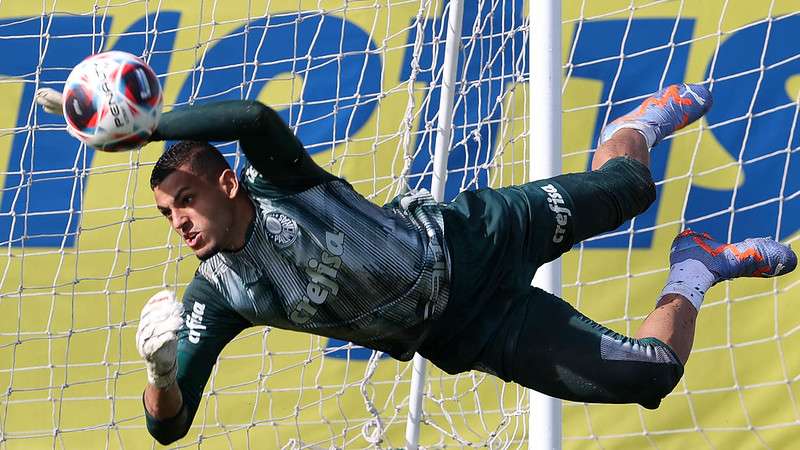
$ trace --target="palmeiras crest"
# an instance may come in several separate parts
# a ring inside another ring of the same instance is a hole
[[[265,229],[270,240],[276,245],[280,247],[286,247],[294,243],[298,235],[298,227],[295,220],[280,212],[269,212],[265,218]]]

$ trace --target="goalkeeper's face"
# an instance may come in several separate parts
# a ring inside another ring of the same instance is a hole
[[[236,194],[238,183],[231,189],[231,179],[236,183],[235,174],[229,169],[216,180],[204,175],[193,173],[187,164],[179,168],[166,177],[153,191],[157,207],[199,259],[204,260],[212,256],[221,250],[232,249],[244,238],[232,231],[242,228],[233,226]]]

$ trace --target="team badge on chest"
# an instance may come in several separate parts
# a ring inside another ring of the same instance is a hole
[[[298,227],[295,220],[280,212],[270,212],[265,217],[265,229],[270,240],[275,244],[281,247],[285,247],[294,243],[298,235]]]

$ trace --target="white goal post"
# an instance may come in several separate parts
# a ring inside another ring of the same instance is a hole
[[[562,74],[561,51],[561,0],[547,0],[529,2],[530,61],[529,72],[531,86],[529,99],[530,109],[529,125],[530,143],[529,177],[531,181],[553,177],[561,173],[562,134],[561,117],[562,105],[561,98],[562,94],[561,83]],[[530,393],[529,434],[529,450],[561,450],[561,420],[562,412],[561,401],[531,389]],[[561,258],[538,268],[533,284],[555,295],[562,294]]]
[[[659,198],[646,213],[615,231],[583,242],[561,258],[561,279],[548,286],[593,319],[630,335],[652,308],[667,271],[667,254],[672,237],[686,226],[709,232],[722,241],[767,234],[792,244],[798,237],[800,49],[800,8],[795,1],[536,0],[192,0],[113,0],[105,1],[0,2],[0,162],[0,348],[0,448],[152,448],[153,442],[145,430],[141,398],[146,374],[133,342],[140,309],[148,297],[164,287],[183,291],[198,263],[155,210],[147,179],[164,143],[125,153],[99,153],[81,146],[65,132],[64,120],[37,109],[32,94],[40,87],[61,88],[71,67],[91,53],[119,48],[144,57],[160,77],[167,109],[191,103],[238,98],[258,99],[273,106],[291,125],[316,161],[379,205],[408,188],[426,187],[448,199],[464,190],[506,186],[557,173],[587,170],[600,128],[661,87],[679,81],[703,82],[715,93],[715,107],[709,115],[650,152]],[[622,449],[661,448],[791,448],[800,429],[800,304],[796,300],[799,274],[773,280],[743,281],[714,287],[701,310],[694,352],[681,382],[655,412],[633,405],[591,405],[563,401],[561,411],[549,409],[554,422],[541,422],[526,389],[477,371],[451,376],[428,364],[426,377],[412,382],[413,366],[344,342],[263,327],[246,330],[227,347],[217,363],[188,436],[174,444],[179,448],[509,448]],[[233,165],[241,169],[243,156],[234,143],[218,143]],[[555,152],[550,162],[538,155],[543,149]],[[539,440],[539,426],[551,429],[548,437]],[[451,25],[459,4],[460,30]],[[408,434],[408,415],[419,419]]]

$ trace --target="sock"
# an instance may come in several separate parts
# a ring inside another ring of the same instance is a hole
[[[656,138],[656,134],[653,126],[647,123],[636,120],[620,122],[613,130],[613,133],[607,136],[601,135],[601,144],[611,138],[613,134],[622,129],[632,129],[638,132],[644,137],[648,148],[652,148],[655,143]]]
[[[691,302],[694,307],[699,311],[703,301],[705,293],[715,283],[716,279],[715,275],[709,271],[707,267],[699,261],[692,259],[687,259],[671,266],[669,276],[666,284],[661,293],[659,300],[668,294],[677,294],[681,295]]]

